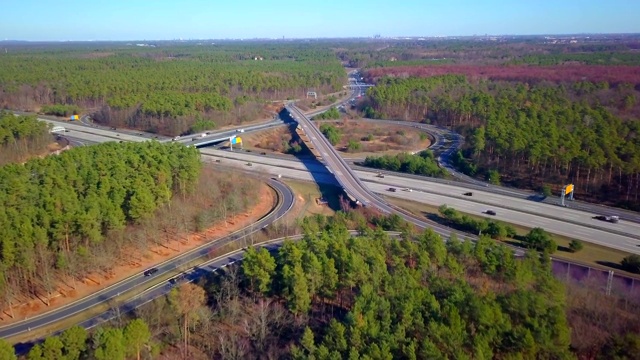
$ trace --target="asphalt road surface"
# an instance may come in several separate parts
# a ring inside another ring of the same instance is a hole
[[[537,215],[532,215],[496,206],[490,208],[496,212],[495,217],[484,213],[488,208],[484,205],[446,196],[415,190],[410,192],[399,189],[395,192],[388,191],[389,186],[375,183],[367,183],[368,187],[378,194],[420,202],[437,206],[444,204],[460,211],[508,223],[529,227],[540,227],[552,233],[631,253],[640,254],[640,240],[636,238],[615,234],[605,230],[593,229]]]
[[[617,225],[592,218],[600,213],[591,213],[577,210],[573,208],[564,208],[552,203],[540,201],[538,197],[523,197],[518,193],[512,194],[507,188],[503,191],[496,191],[492,188],[482,187],[478,191],[476,187],[449,181],[436,182],[429,178],[396,173],[390,174],[386,171],[384,179],[376,177],[377,172],[371,169],[358,167],[367,171],[355,170],[354,172],[361,180],[378,182],[401,189],[407,187],[449,196],[453,198],[458,197],[464,197],[467,201],[485,204],[487,209],[494,207],[506,208],[528,214],[538,215],[576,225],[581,225],[591,229],[607,230],[636,239],[640,238],[640,224],[622,220]],[[324,180],[328,183],[332,183],[325,179],[327,171],[324,164],[310,160],[301,160],[289,157],[285,159],[270,156],[260,155],[254,152],[249,153],[239,150],[234,152],[208,149],[201,149],[203,155],[211,155],[220,157],[220,163],[225,164],[230,162],[234,159],[244,164],[251,163],[253,170],[267,172],[273,174],[285,174],[285,169],[308,171],[315,174],[304,178]],[[473,196],[467,197],[462,194],[472,192]]]
[[[582,239],[588,236],[594,242],[609,244],[608,239],[590,232],[592,230],[605,229],[610,231],[611,238],[616,238],[626,234],[628,243],[624,244],[611,243],[612,247],[637,251],[634,245],[640,231],[638,224],[623,220],[617,224],[613,224],[593,219],[593,216],[602,212],[596,212],[586,213],[560,207],[540,201],[533,201],[526,198],[519,192],[501,188],[497,191],[492,187],[489,194],[486,187],[476,187],[472,185],[449,182],[445,185],[437,182],[429,182],[423,177],[406,175],[398,176],[390,175],[387,171],[384,179],[374,179],[371,171],[354,171],[359,178],[376,181],[399,188],[408,187],[431,192],[435,194],[446,195],[453,198],[462,196],[465,192],[470,191],[476,194],[468,200],[484,203],[485,209],[494,208],[504,210],[515,210],[520,212],[524,215],[540,215],[544,217],[566,222],[567,226],[564,230],[550,228],[541,222],[533,221],[527,225],[532,227],[539,226],[555,233],[562,234],[575,238]],[[261,164],[269,164],[279,167],[283,166],[311,172],[314,176],[304,176],[296,175],[297,178],[335,184],[323,163],[308,161],[304,163],[296,159],[287,161],[277,157],[261,155],[239,151],[233,152],[225,152],[209,149],[202,149],[202,154],[217,154],[242,161],[251,162],[253,171],[271,173],[275,175],[284,173],[281,169],[269,169]],[[78,132],[81,136],[91,139],[96,142],[111,139]],[[567,225],[583,225],[586,229],[577,229],[573,226]],[[567,229],[576,229],[571,234],[567,234]],[[515,223],[521,224],[521,219],[513,219]],[[440,203],[430,203],[434,205],[439,205],[448,201]]]
[[[130,290],[142,288],[154,278],[166,273],[175,271],[185,264],[207,255],[212,248],[233,241],[265,227],[286,214],[294,204],[294,196],[291,190],[285,185],[278,181],[270,180],[269,184],[276,189],[280,197],[280,201],[276,210],[254,224],[248,229],[243,229],[236,232],[227,237],[211,243],[203,245],[186,253],[154,266],[159,270],[151,276],[143,276],[143,269],[137,274],[104,289],[63,307],[51,311],[7,326],[0,327],[0,338],[5,338],[17,335],[59,321],[97,305],[104,303]]]
[[[639,225],[622,221],[617,224],[611,224],[592,219],[589,215],[578,211],[568,214],[563,213],[566,209],[556,206],[531,201],[521,200],[526,203],[508,206],[509,202],[517,199],[506,197],[489,193],[480,193],[474,192],[472,197],[463,196],[459,189],[453,188],[456,193],[447,195],[448,188],[432,187],[439,184],[418,181],[410,187],[401,179],[395,180],[387,176],[383,179],[376,178],[376,174],[356,172],[364,185],[375,193],[387,196],[402,198],[436,206],[444,204],[461,211],[527,227],[540,227],[549,232],[633,253],[640,253],[640,240],[632,230]],[[334,176],[320,165],[314,166],[315,171],[309,171],[300,164],[299,168],[279,167],[252,162],[250,167],[245,160],[221,159],[213,156],[203,155],[203,160],[211,163],[226,166],[234,166],[241,169],[250,169],[259,173],[267,173],[285,178],[321,183],[339,186]],[[599,225],[614,227],[620,225],[631,234],[617,233],[612,232],[604,228],[598,228]],[[554,211],[561,214],[575,217],[575,222],[557,219],[548,215]],[[496,216],[489,216],[482,213],[489,209],[496,211]],[[448,236],[446,231],[439,229],[439,233],[444,236]],[[392,192],[387,190],[392,186],[398,191]],[[412,188],[412,192],[402,191],[406,188]],[[525,205],[529,209],[518,209]],[[484,202],[493,202],[489,206]],[[379,183],[386,179],[387,183]],[[214,161],[220,159],[220,164]],[[397,183],[403,184],[398,187]]]

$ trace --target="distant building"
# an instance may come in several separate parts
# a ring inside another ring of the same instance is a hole
[[[391,56],[390,61],[393,62],[397,61],[397,58],[396,57],[392,57]]]

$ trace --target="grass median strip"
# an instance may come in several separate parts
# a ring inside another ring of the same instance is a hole
[[[554,258],[567,260],[581,263],[598,268],[609,270],[613,270],[631,276],[637,277],[639,275],[626,272],[615,267],[609,266],[606,264],[619,264],[622,259],[630,254],[629,253],[582,241],[584,247],[581,251],[573,253],[568,251],[570,242],[575,239],[564,236],[550,233],[551,237],[558,245],[558,251],[552,255]],[[431,215],[434,216],[439,216],[439,210],[437,206],[430,205],[408,200],[385,196],[384,198],[390,203],[410,211],[414,215],[423,217]],[[519,236],[524,236],[534,227],[527,227],[508,223],[501,221],[501,223],[511,226]],[[508,244],[518,246],[524,246],[519,240],[509,239],[501,242]],[[487,218],[457,210],[462,214],[466,215],[475,220],[482,220]]]

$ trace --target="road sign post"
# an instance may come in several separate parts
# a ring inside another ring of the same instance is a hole
[[[574,191],[574,184],[569,184],[565,186],[564,186],[561,193],[561,205],[566,207],[565,202],[565,198],[568,194],[568,199],[573,201],[574,199],[574,195],[573,197]]]
[[[239,137],[233,136],[235,137],[230,138],[230,149],[233,150],[233,144],[240,144],[242,150],[243,148],[243,143],[241,138]]]

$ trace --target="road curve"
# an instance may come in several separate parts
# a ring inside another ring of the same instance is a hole
[[[152,276],[146,277],[141,272],[106,288],[83,298],[70,304],[34,317],[23,320],[0,328],[0,338],[8,338],[64,319],[86,310],[92,307],[106,302],[126,292],[145,286],[154,278],[166,273],[175,271],[182,265],[207,255],[212,248],[231,242],[264,228],[286,214],[293,206],[295,197],[291,189],[284,184],[274,179],[270,179],[268,183],[278,194],[278,202],[275,208],[268,214],[249,227],[237,231],[222,239],[202,245],[188,252],[175,257],[155,266],[159,271]]]

